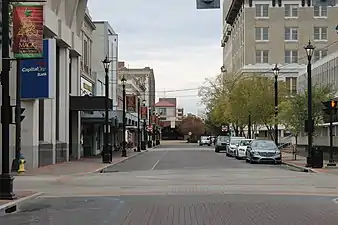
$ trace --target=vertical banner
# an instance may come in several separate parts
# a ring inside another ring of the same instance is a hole
[[[19,4],[13,6],[13,43],[12,50],[13,48],[14,57],[18,59],[41,58],[43,57],[43,5],[35,5]]]
[[[128,112],[136,112],[136,95],[127,95],[126,98],[126,107]]]
[[[147,119],[147,116],[148,108],[144,106],[141,107],[141,113],[140,111],[141,115],[141,119],[144,119],[142,120]]]
[[[156,117],[157,116],[153,115],[152,114],[151,119],[152,124],[155,124],[156,122]]]
[[[55,68],[56,59],[55,58],[56,53],[55,51],[56,41],[53,39],[43,40],[43,59],[32,59],[20,60],[20,65],[21,87],[21,99],[37,99],[54,98],[55,95],[54,90]]]

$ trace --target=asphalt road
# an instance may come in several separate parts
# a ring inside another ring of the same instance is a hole
[[[86,225],[101,225],[105,224],[114,225],[233,225],[295,225],[318,225],[316,224],[336,225],[338,220],[338,204],[332,202],[331,198],[325,197],[307,197],[252,195],[207,195],[203,196],[128,196],[115,198],[113,197],[96,197],[40,199],[24,206],[22,212],[8,216],[0,217],[0,224],[11,225],[75,225],[79,224]]]
[[[200,147],[196,145],[176,142],[166,142],[160,147],[127,160],[123,163],[110,167],[108,173],[100,173],[80,175],[63,179],[48,177],[22,176],[16,178],[15,188],[24,191],[40,191],[45,193],[41,198],[24,204],[17,213],[0,217],[0,224],[11,225],[72,225],[76,224],[91,225],[221,225],[295,225],[315,225],[319,224],[336,225],[338,220],[338,180],[335,175],[297,172],[288,170],[278,165],[252,165],[236,159],[226,157],[224,153],[215,153],[212,147]]]
[[[279,165],[262,165],[264,164],[256,165],[252,165],[245,162],[245,160],[238,160],[234,158],[230,158],[225,155],[225,153],[215,153],[213,147],[203,147],[196,144],[183,144],[179,145],[166,145],[162,148],[154,150],[118,164],[108,168],[103,172],[129,172],[133,171],[156,170],[180,170],[185,169],[189,170],[198,169],[212,169],[233,168],[231,169],[240,168],[263,168],[270,167],[279,168],[285,166]]]

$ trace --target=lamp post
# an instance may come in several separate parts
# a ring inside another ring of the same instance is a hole
[[[123,92],[123,123],[123,134],[122,151],[122,157],[127,157],[126,146],[126,93],[125,86],[126,80],[124,76],[123,76],[121,80],[122,84]]]
[[[146,123],[146,118],[143,118],[143,140],[141,145],[141,149],[144,150],[146,150],[146,147],[147,143],[146,145],[147,138]],[[143,101],[143,107],[145,107],[145,105],[146,101],[144,99]]]
[[[154,123],[152,125],[153,130],[152,137],[152,146],[156,146],[156,133],[155,135],[156,129],[156,124],[153,120]],[[154,119],[155,118],[157,117],[157,113],[153,112]],[[156,119],[155,120],[156,122]]]
[[[105,73],[105,125],[104,142],[102,158],[103,163],[111,163],[111,152],[109,149],[109,110],[108,106],[109,98],[109,77],[108,75],[109,71],[109,67],[111,62],[108,58],[107,55],[104,60],[102,62],[104,67]]]
[[[278,77],[280,69],[278,68],[277,64],[274,65],[276,66],[272,69],[274,74],[274,102],[275,110],[274,114],[275,118],[274,130],[275,134],[275,143],[278,148]]]
[[[312,87],[311,68],[311,62],[312,56],[315,48],[311,43],[309,39],[308,45],[303,48],[307,51],[306,52],[308,61],[307,68],[307,76],[308,102],[308,114],[307,123],[308,143],[308,152],[307,163],[307,167],[311,167],[312,165],[312,146],[314,127],[314,123],[312,117]]]
[[[140,99],[138,96],[137,103],[137,110],[138,114],[137,121],[138,119],[137,128],[137,152],[141,152],[141,142],[140,138],[141,140],[140,127]]]
[[[152,111],[150,107],[149,106],[148,115],[149,115],[148,122],[149,127],[152,126],[151,115],[152,115]],[[148,148],[151,148],[152,147],[152,143],[150,134],[150,130],[149,128],[148,141]]]
[[[10,91],[9,78],[10,67],[9,54],[10,51],[9,46],[9,12],[10,0],[3,0],[2,3],[2,42],[2,67],[1,74],[2,96],[1,114],[2,132],[2,143],[1,147],[2,151],[2,172],[0,176],[0,200],[11,200],[17,198],[13,192],[13,182],[14,178],[10,173],[10,120],[11,111],[9,91]]]

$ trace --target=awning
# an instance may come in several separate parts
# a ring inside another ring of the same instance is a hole
[[[105,110],[105,106],[106,98],[105,96],[70,96],[70,110],[75,111],[101,111]],[[112,99],[108,99],[108,108],[111,109],[112,109],[113,104],[112,103]]]

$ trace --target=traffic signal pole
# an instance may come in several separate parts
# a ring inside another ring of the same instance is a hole
[[[336,166],[333,153],[333,117],[335,112],[336,114],[337,110],[337,101],[331,100],[330,101],[324,102],[322,102],[325,107],[324,112],[329,115],[329,144],[330,142],[329,151],[329,161],[327,165],[328,166]]]

